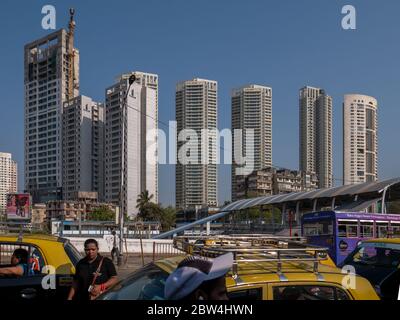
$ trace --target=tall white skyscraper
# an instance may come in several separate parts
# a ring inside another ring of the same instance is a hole
[[[363,182],[376,181],[378,178],[377,166],[378,162],[377,156],[378,152],[377,133],[377,112],[378,104],[376,99],[369,96],[357,94],[349,94],[344,96],[343,113],[343,174],[344,184],[354,184]]]
[[[25,190],[32,194],[33,202],[44,202],[51,199],[61,198],[62,176],[62,146],[61,135],[63,106],[65,101],[71,99],[79,94],[79,51],[71,46],[70,33],[63,29],[26,45],[24,49],[24,76],[25,100]]]
[[[102,104],[94,102],[91,98],[82,95],[68,101],[64,104],[62,137],[63,145],[63,200],[76,200],[76,196],[78,191],[94,192],[98,192],[98,199],[103,200],[104,196],[104,107]]]
[[[243,157],[246,157],[246,140],[251,141],[246,138],[246,130],[253,130],[254,134],[254,139],[252,140],[254,144],[254,157],[250,156],[245,166],[250,166],[257,170],[263,169],[272,166],[272,88],[253,84],[232,91],[232,132],[234,138],[235,129],[242,129],[241,141],[236,141],[233,138],[232,162],[232,202],[239,198],[237,195],[238,187],[237,174],[236,169],[239,165],[235,163],[235,152],[238,147],[240,151]]]
[[[208,206],[212,207],[217,205],[217,166],[216,162],[217,156],[217,136],[216,132],[217,126],[217,82],[203,79],[195,78],[195,79],[182,82],[177,84],[176,91],[176,110],[177,132],[178,136],[177,143],[178,150],[177,154],[178,158],[176,168],[176,207],[180,209],[185,209]],[[188,153],[193,152],[192,157],[198,159],[193,163],[184,164],[180,162],[179,155],[184,145],[192,148]],[[184,129],[191,130],[197,134],[198,141],[180,141],[179,137]]]
[[[7,194],[12,193],[17,193],[17,163],[12,159],[12,155],[10,153],[6,153],[0,152],[0,214],[3,213],[6,208],[7,202]]]
[[[136,207],[138,195],[145,190],[154,195],[153,201],[158,204],[158,168],[156,140],[154,135],[148,135],[151,131],[158,130],[158,75],[140,72],[132,72],[136,76],[136,80],[131,86],[127,96],[127,105],[124,101],[129,84],[128,79],[131,74],[124,74],[119,77],[116,84],[106,89],[105,122],[105,201],[121,204],[123,211],[132,217],[139,213]]]
[[[305,172],[316,173],[319,181],[319,188],[328,188],[333,186],[332,142],[332,98],[326,94],[323,89],[306,86],[300,90],[299,99],[299,131],[300,143],[299,166],[301,171]]]

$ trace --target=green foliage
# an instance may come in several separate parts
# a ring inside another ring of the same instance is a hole
[[[171,228],[175,225],[176,221],[176,209],[170,206],[169,206],[165,208],[162,208],[162,214],[160,218],[161,225],[164,232],[171,230]]]
[[[140,213],[144,210],[145,210],[147,205],[150,203],[154,196],[155,195],[150,195],[148,190],[144,190],[141,194],[140,193],[137,199],[137,203],[136,208],[138,208]]]
[[[400,201],[391,201],[393,202],[389,202],[387,208],[387,212],[389,213],[400,214]]]
[[[102,206],[100,207],[95,209],[89,214],[88,219],[88,220],[95,221],[114,221],[115,217],[115,213],[109,208],[106,206]]]
[[[175,208],[171,207],[171,206],[164,208],[159,205],[150,201],[153,199],[153,195],[150,195],[148,191],[146,190],[139,195],[137,201],[137,206],[136,206],[139,210],[138,219],[145,221],[151,221],[160,222],[163,231],[167,231],[171,229],[175,225],[176,217],[176,212]]]
[[[141,208],[138,217],[144,221],[159,221],[161,214],[162,216],[162,211],[161,207],[157,204],[150,202],[149,202]]]

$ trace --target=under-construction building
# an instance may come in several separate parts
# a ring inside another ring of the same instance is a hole
[[[33,195],[33,202],[44,202],[61,198],[62,194],[62,116],[64,102],[79,95],[79,53],[73,44],[75,23],[73,17],[73,11],[71,11],[71,17],[68,30],[62,29],[42,38],[25,45],[24,54],[25,124],[25,159],[24,163],[25,171],[25,190]]]

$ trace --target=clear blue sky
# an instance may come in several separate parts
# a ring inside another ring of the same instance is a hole
[[[24,113],[23,92],[23,45],[50,32],[41,28],[41,7],[46,4],[54,4],[57,10],[57,28],[66,27],[68,20],[68,7],[76,7],[76,46],[80,51],[80,67],[81,93],[100,101],[104,101],[104,88],[114,83],[115,77],[123,72],[135,70],[157,73],[160,79],[159,96],[159,108],[160,120],[166,122],[175,118],[174,94],[176,82],[196,77],[218,80],[219,85],[219,125],[221,129],[230,127],[230,89],[249,83],[273,86],[273,161],[275,165],[296,169],[298,165],[298,89],[305,85],[323,87],[334,99],[334,177],[342,179],[342,100],[345,93],[360,93],[375,96],[379,102],[379,175],[381,179],[400,176],[399,156],[400,118],[400,41],[400,2],[396,0],[379,1],[375,0],[240,0],[211,0],[193,1],[189,0],[103,1],[38,1],[2,0],[0,15],[0,109],[0,151],[13,153],[19,165],[19,187],[23,189],[23,117]],[[165,204],[174,204],[174,166],[163,164],[160,168],[160,201]],[[341,7],[346,4],[353,4],[357,10],[357,31],[346,31],[341,28]],[[224,165],[219,167],[219,199],[221,203],[230,197],[230,166]]]

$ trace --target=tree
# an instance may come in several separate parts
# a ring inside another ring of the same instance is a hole
[[[169,231],[175,224],[176,222],[176,209],[171,206],[169,206],[165,208],[162,208],[162,214],[160,218],[160,222],[162,227],[163,232]]]
[[[138,195],[136,208],[138,208],[139,212],[138,217],[142,218],[143,220],[147,220],[151,218],[153,214],[152,211],[157,210],[153,205],[155,204],[150,201],[152,200],[154,196],[149,194],[148,190],[144,191]]]
[[[394,201],[388,202],[387,208],[387,212],[389,213],[393,213],[398,214],[400,213],[400,201],[398,200],[396,201]]]
[[[89,220],[96,221],[114,221],[115,217],[115,213],[108,207],[104,205],[93,210],[89,215]]]

